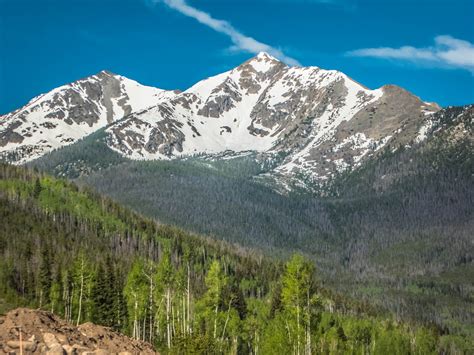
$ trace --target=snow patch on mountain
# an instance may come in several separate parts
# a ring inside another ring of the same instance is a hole
[[[384,92],[380,89],[376,90],[369,90],[364,88],[343,74],[335,72],[330,72],[323,80],[323,86],[328,85],[330,79],[335,80],[339,79],[344,81],[347,92],[344,102],[340,107],[335,107],[330,103],[322,115],[318,119],[313,121],[312,129],[313,135],[304,148],[295,154],[292,155],[290,161],[278,168],[277,171],[290,172],[294,169],[303,169],[310,168],[312,159],[308,159],[310,152],[324,142],[332,138],[342,121],[347,121],[354,117],[357,112],[381,98]],[[369,141],[363,133],[357,133],[353,136],[348,138],[336,147],[336,152],[338,146],[341,147],[347,144],[347,141],[353,141],[364,137],[365,141]],[[370,96],[368,101],[363,99]]]
[[[199,155],[214,156],[218,159],[256,151],[271,161],[277,157],[278,162],[266,176],[276,178],[281,186],[289,189],[293,186],[303,186],[309,181],[317,183],[328,179],[336,173],[361,164],[387,145],[402,146],[425,139],[430,133],[430,117],[439,107],[421,100],[403,89],[390,85],[374,90],[368,89],[341,72],[313,67],[290,67],[264,52],[233,69],[198,82],[184,92],[166,91],[142,85],[125,77],[106,72],[63,86],[34,99],[26,106],[1,118],[0,133],[0,155],[18,163],[29,161],[52,150],[72,143],[106,126],[106,143],[110,148],[131,159],[149,160],[156,159],[170,159]]]
[[[37,96],[22,108],[11,113],[0,117],[0,154],[4,157],[8,157],[18,163],[23,163],[34,159],[54,149],[71,144],[105,126],[133,112],[139,111],[154,105],[175,95],[176,93],[145,86],[122,76],[103,71],[98,74],[57,88],[47,93]]]

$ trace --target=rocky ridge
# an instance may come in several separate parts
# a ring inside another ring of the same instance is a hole
[[[141,85],[134,81],[107,71],[103,71],[97,74],[57,88],[47,93],[34,98],[22,108],[0,117],[0,155],[8,160],[20,163],[32,160],[54,149],[71,144],[107,125],[112,123],[133,112],[138,112],[165,99],[175,93]]]
[[[386,147],[406,146],[423,138],[422,131],[433,113],[440,109],[436,104],[427,103],[403,89],[390,84],[375,90],[370,90],[340,72],[313,67],[290,67],[265,53],[261,53],[234,69],[202,81],[168,100],[141,112],[132,114],[108,128],[108,144],[111,148],[132,159],[165,159],[202,154],[215,156],[228,151],[237,153],[248,151],[260,152],[271,159],[275,156],[283,157],[278,167],[269,173],[279,181],[305,179],[313,181],[324,181],[336,173],[358,165]]]
[[[0,132],[0,154],[8,160],[22,163],[35,158],[51,150],[73,142],[107,125],[106,142],[109,147],[127,158],[142,160],[165,159],[201,155],[218,157],[224,153],[258,152],[263,159],[277,160],[279,165],[266,174],[289,190],[293,184],[324,182],[339,172],[358,166],[383,150],[409,146],[424,139],[434,113],[440,109],[438,105],[425,102],[402,88],[390,84],[372,91],[340,72],[313,67],[290,67],[266,53],[260,53],[234,69],[199,82],[184,92],[162,90],[144,87],[123,77],[104,72],[85,80],[71,84],[35,99],[27,106],[2,118]]]

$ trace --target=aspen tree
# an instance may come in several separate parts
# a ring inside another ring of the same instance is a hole
[[[311,281],[313,270],[313,266],[300,255],[295,255],[287,262],[282,280],[282,301],[283,307],[289,317],[288,331],[293,327],[296,334],[296,343],[293,344],[295,353],[299,355],[301,352],[301,336],[303,323],[302,311],[305,307],[306,301],[309,297],[309,293],[311,285]]]

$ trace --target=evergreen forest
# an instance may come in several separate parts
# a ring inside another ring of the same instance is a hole
[[[2,227],[0,233],[0,312],[20,305],[48,310],[75,324],[91,321],[150,342],[163,354],[322,354],[412,354],[465,353],[472,348],[472,338],[454,334],[433,324],[398,319],[385,310],[359,299],[345,297],[323,286],[321,274],[313,261],[299,253],[292,253],[282,261],[232,243],[193,234],[142,216],[83,186],[30,169],[2,164],[0,168],[0,212]]]

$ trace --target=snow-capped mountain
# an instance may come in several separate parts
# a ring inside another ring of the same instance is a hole
[[[4,152],[20,154],[22,162],[33,159],[50,150],[72,142],[112,122],[107,129],[107,143],[110,148],[131,159],[166,159],[199,154],[214,155],[229,151],[234,152],[257,151],[269,157],[279,156],[279,165],[270,173],[281,181],[289,177],[298,179],[325,180],[337,172],[360,164],[386,146],[406,146],[425,138],[431,115],[439,109],[437,105],[424,102],[417,97],[398,87],[390,85],[371,91],[339,71],[321,69],[317,67],[290,67],[265,53],[261,53],[234,69],[199,82],[184,92],[159,90],[142,86],[128,79],[105,72],[63,87],[35,99],[23,108],[1,118],[0,149]]]
[[[11,113],[0,117],[0,154],[8,159],[21,163],[34,159],[54,149],[70,144],[127,115],[157,104],[170,96],[174,96],[173,92],[161,90],[156,88],[144,86],[134,81],[107,71],[103,71],[97,74],[57,88],[47,93],[34,98],[25,106]]]
[[[265,53],[260,54],[232,70],[204,80],[172,98],[142,112],[129,115],[122,121],[108,128],[110,147],[133,159],[164,159],[195,154],[214,154],[226,151],[253,151],[284,154],[285,159],[271,174],[285,176],[305,176],[311,179],[320,180],[326,179],[335,172],[360,163],[389,143],[406,145],[421,135],[429,115],[439,109],[438,105],[426,103],[404,90],[395,86],[385,86],[376,90],[370,90],[351,79],[341,72],[313,67],[289,67]]]

